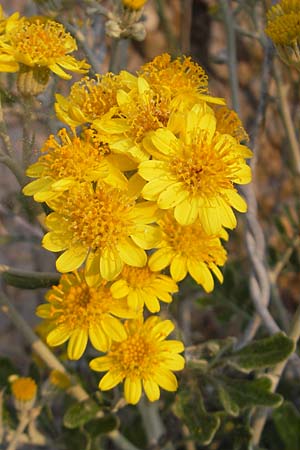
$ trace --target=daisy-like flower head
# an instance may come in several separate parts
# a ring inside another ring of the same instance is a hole
[[[246,204],[235,189],[234,184],[247,184],[251,179],[251,171],[244,159],[253,155],[248,148],[239,144],[233,137],[227,134],[222,134],[216,131],[216,118],[214,114],[208,111],[201,105],[195,105],[187,115],[186,120],[179,138],[174,135],[168,128],[159,129],[151,135],[152,146],[162,155],[161,160],[155,159],[142,162],[139,166],[139,174],[148,182],[142,190],[142,194],[145,199],[156,201],[160,209],[174,209],[175,218],[182,225],[190,225],[199,219],[205,231],[209,234],[217,235],[225,227],[232,229],[236,226],[236,219],[232,207],[241,212],[246,212]]]
[[[36,202],[42,202],[51,200],[70,188],[75,182],[92,181],[96,181],[100,179],[105,179],[105,182],[111,183],[118,187],[126,187],[126,179],[123,174],[114,167],[110,162],[107,156],[110,152],[109,147],[105,145],[97,145],[90,131],[86,129],[82,136],[69,135],[65,128],[58,132],[58,139],[52,134],[41,149],[42,154],[36,163],[32,164],[27,170],[27,176],[39,178],[24,187],[23,192],[26,195],[33,195]]]
[[[134,310],[141,310],[145,304],[150,312],[154,313],[160,311],[160,305],[159,300],[168,303],[172,302],[172,293],[178,292],[178,286],[171,278],[158,272],[153,271],[147,266],[140,268],[138,268],[125,265],[118,279],[111,285],[111,291],[114,298],[127,298],[128,304],[129,307]]]
[[[54,327],[47,337],[47,343],[51,346],[58,346],[68,341],[67,353],[69,359],[77,360],[81,357],[85,350],[89,339],[94,348],[100,351],[107,351],[111,344],[111,340],[121,341],[127,336],[123,324],[115,317],[128,318],[135,317],[135,313],[128,308],[126,300],[114,300],[106,281],[102,281],[97,287],[93,288],[89,287],[85,280],[83,272],[76,272],[69,274],[64,274],[61,278],[58,286],[54,286],[47,292],[46,296],[47,304],[43,304],[38,306],[36,313],[39,317],[51,321]]]
[[[149,400],[154,401],[158,400],[160,396],[160,387],[169,391],[176,391],[178,386],[176,378],[172,371],[182,370],[184,367],[184,359],[180,354],[184,349],[182,342],[175,340],[166,340],[166,338],[174,329],[173,323],[169,320],[161,321],[157,316],[151,316],[144,322],[141,320],[134,320],[126,321],[125,325],[126,333],[126,337],[122,342],[113,343],[111,348],[107,355],[93,359],[90,364],[91,369],[100,372],[108,371],[101,380],[99,384],[99,388],[104,391],[111,389],[124,380],[124,396],[128,403],[135,404],[139,402],[142,392],[142,385]]]
[[[15,377],[11,382],[11,389],[14,400],[15,406],[17,410],[22,411],[31,409],[34,404],[36,398],[37,390],[37,384],[32,378],[28,377]]]
[[[90,66],[84,61],[77,61],[73,56],[68,55],[77,49],[76,40],[65,30],[63,25],[52,20],[48,20],[41,17],[29,19],[23,17],[17,21],[11,30],[6,32],[4,36],[0,38],[0,48],[3,53],[0,64],[0,71],[6,71],[12,60],[15,64],[15,71],[19,71],[22,65],[32,68],[50,70],[59,76],[65,79],[70,79],[71,75],[67,74],[64,70],[69,70],[78,73],[86,73]]]
[[[106,185],[99,184],[95,187],[90,183],[83,183],[71,187],[68,193],[48,203],[54,211],[47,217],[46,224],[51,231],[45,235],[42,246],[51,251],[65,251],[57,260],[56,267],[62,273],[75,270],[83,264],[86,259],[86,279],[90,285],[96,285],[100,278],[100,273],[105,280],[113,280],[122,270],[124,263],[138,267],[143,267],[148,260],[144,249],[154,248],[160,241],[160,228],[147,224],[155,222],[157,208],[155,204],[148,202],[137,203],[124,192]]]
[[[106,116],[93,122],[93,126],[101,133],[105,133],[111,148],[113,151],[127,154],[138,162],[149,159],[149,155],[143,148],[142,141],[147,134],[167,125],[170,114],[170,104],[166,99],[162,98],[151,89],[147,81],[142,76],[135,79],[135,84],[129,92],[123,89],[119,89],[117,93],[117,100],[118,108],[115,112],[118,117],[112,117]]]
[[[224,100],[208,95],[208,77],[203,68],[196,63],[192,61],[190,57],[179,57],[172,61],[171,56],[166,53],[156,57],[150,62],[142,66],[138,74],[146,79],[153,90],[162,98],[168,99],[171,107],[179,108],[181,104],[189,108],[194,104],[202,100],[219,104],[225,104]]]
[[[212,235],[208,235],[198,221],[190,225],[183,226],[178,223],[170,212],[166,212],[158,222],[162,231],[162,240],[158,249],[149,257],[149,266],[153,271],[161,270],[169,266],[171,275],[174,280],[178,282],[184,279],[188,272],[198,284],[202,285],[206,292],[212,292],[214,285],[213,273],[222,284],[223,276],[218,266],[223,266],[226,260],[227,256],[226,252],[221,243],[219,236]],[[223,230],[222,237],[227,239],[227,233]]]
[[[120,76],[110,73],[103,75],[96,75],[96,79],[93,79],[86,77],[75,83],[71,88],[70,95],[66,98],[59,94],[56,94],[57,103],[55,105],[56,114],[59,119],[71,126],[77,126],[85,123],[89,123],[107,113],[112,107],[116,106],[116,98],[117,90],[122,86]]]
[[[271,38],[275,45],[279,55],[286,64],[295,66],[296,68],[300,68],[300,50],[299,46],[300,42],[300,0],[282,0],[278,3],[270,8],[267,14],[267,26],[265,32]]]

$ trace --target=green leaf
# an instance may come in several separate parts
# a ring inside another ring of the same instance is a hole
[[[83,402],[77,403],[72,404],[67,410],[64,415],[63,422],[65,427],[68,428],[73,429],[81,426],[88,422],[96,416],[100,409],[100,408],[94,400],[90,399]]]
[[[85,426],[85,429],[89,434],[93,438],[101,434],[105,434],[110,432],[118,428],[119,424],[119,420],[117,416],[113,414],[108,414],[103,417],[90,420]]]
[[[218,384],[218,388],[219,398],[226,412],[230,415],[236,417],[239,415],[239,407],[236,402],[232,399],[227,390],[223,388],[222,384]]]
[[[294,450],[300,450],[300,415],[297,409],[292,403],[288,402],[284,402],[278,409],[274,411],[273,416],[274,423],[278,433],[284,445],[284,448]]]
[[[175,414],[185,423],[194,439],[201,445],[209,445],[214,437],[214,436],[220,425],[220,418],[215,414],[206,413],[203,400],[200,390],[195,386],[192,387],[179,391],[176,397],[175,408]]]
[[[292,354],[295,348],[295,344],[292,340],[282,333],[277,333],[270,337],[257,341],[255,341],[236,352],[231,355],[228,361],[236,367],[243,370],[248,371],[256,369],[261,369],[273,366],[287,359],[290,354]]]
[[[216,379],[217,383],[221,384],[223,390],[227,392],[228,399],[240,409],[252,407],[256,406],[277,407],[282,403],[282,396],[271,392],[271,388],[272,384],[270,379],[266,377],[262,377],[255,380],[243,380],[224,377]]]

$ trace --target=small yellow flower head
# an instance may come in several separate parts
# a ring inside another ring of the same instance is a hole
[[[227,134],[221,134],[216,129],[217,123],[215,115],[205,104],[197,104],[186,115],[178,138],[169,128],[162,128],[155,131],[151,136],[151,145],[154,149],[156,159],[142,162],[139,166],[139,173],[147,182],[142,191],[142,195],[146,200],[157,201],[159,209],[174,209],[174,216],[180,225],[190,225],[199,220],[207,234],[218,235],[224,226],[231,229],[236,227],[236,219],[231,207],[241,212],[245,212],[247,208],[245,201],[238,193],[233,184],[245,184],[251,181],[251,171],[244,159],[253,155],[248,148],[239,144],[237,140]]]
[[[65,273],[77,269],[86,261],[85,275],[89,285],[95,285],[102,278],[112,280],[121,272],[125,263],[137,267],[143,267],[147,261],[145,250],[155,247],[160,241],[160,228],[148,224],[154,222],[157,209],[156,205],[150,202],[140,202],[135,205],[135,200],[120,190],[99,184],[95,187],[90,183],[82,183],[71,187],[68,193],[49,203],[54,212],[47,217],[46,223],[51,232],[46,234],[43,240],[43,246],[50,251],[61,251],[65,252],[57,259],[56,266],[59,271]]]
[[[52,370],[49,376],[49,380],[50,384],[57,388],[61,390],[67,390],[71,385],[71,381],[68,375],[58,370]]]
[[[16,377],[11,382],[11,389],[15,404],[17,410],[22,411],[31,409],[34,404],[36,398],[37,390],[37,386],[35,382],[32,378],[28,377]]]
[[[105,391],[113,388],[124,380],[124,395],[127,402],[131,404],[136,404],[140,399],[143,388],[149,400],[154,401],[158,400],[160,396],[160,387],[171,392],[176,391],[178,386],[177,380],[172,371],[182,370],[184,367],[184,359],[180,354],[184,349],[182,342],[175,340],[166,340],[166,338],[174,329],[174,324],[169,320],[165,320],[161,321],[158,316],[150,316],[143,324],[143,320],[130,320],[125,323],[126,337],[121,341],[113,344],[107,355],[93,359],[90,364],[91,369],[100,372],[109,371],[104,375],[99,384],[99,389]]]
[[[128,8],[134,10],[138,10],[142,8],[146,2],[148,0],[122,0],[122,3],[125,8]]]
[[[77,126],[86,123],[91,122],[105,114],[114,106],[116,106],[116,97],[117,91],[122,85],[120,78],[120,76],[110,73],[103,75],[96,75],[96,79],[92,79],[85,77],[78,82],[74,83],[70,91],[70,95],[66,98],[59,94],[56,95],[57,102],[55,105],[56,114],[59,119],[71,126]]]
[[[299,46],[300,42],[300,0],[281,0],[279,3],[271,7],[267,14],[267,21],[266,34],[271,38],[275,45],[279,55],[286,64],[294,66],[299,69],[300,67],[300,50]]]
[[[58,136],[51,135],[44,145],[41,150],[42,154],[39,158],[37,162],[31,165],[26,172],[29,177],[34,177],[39,178],[24,187],[23,192],[25,195],[34,196],[35,201],[41,202],[48,201],[58,196],[69,189],[74,183],[86,181],[96,181],[99,179],[106,179],[109,183],[110,167],[110,163],[105,156],[110,152],[108,147],[96,145],[94,141],[92,131],[87,130],[80,136],[69,134],[65,128],[58,132]],[[124,176],[114,168],[115,180],[119,180],[119,184],[124,183]]]
[[[168,303],[172,301],[172,293],[178,292],[178,286],[171,278],[158,272],[154,272],[147,266],[141,268],[137,268],[125,265],[117,281],[114,282],[111,287],[111,291],[114,298],[122,298],[126,297],[130,308],[137,311],[143,308],[144,304],[146,305],[150,312],[154,313],[160,311],[160,305],[159,300]]]
[[[29,19],[23,17],[17,21],[12,30],[5,33],[5,35],[0,37],[0,49],[3,54],[0,65],[0,71],[4,72],[8,70],[14,62],[14,69],[8,71],[19,71],[23,65],[29,67],[33,70],[43,68],[46,72],[49,70],[61,77],[69,80],[72,77],[64,71],[69,70],[78,73],[86,73],[90,66],[84,61],[78,61],[68,54],[77,49],[76,43],[72,36],[66,32],[62,24],[40,17]]]
[[[162,241],[158,249],[150,256],[149,263],[149,267],[153,270],[161,270],[170,265],[170,270],[172,278],[178,282],[185,278],[188,272],[198,284],[202,285],[206,292],[211,292],[214,286],[213,273],[222,284],[223,276],[218,266],[223,266],[227,256],[225,251],[218,236],[212,235],[208,235],[203,229],[200,223],[196,222],[191,225],[182,226],[176,221],[171,213],[165,213],[163,217],[158,222],[162,230]],[[222,237],[226,238],[226,232],[223,231]]]
[[[81,357],[85,350],[89,339],[94,347],[98,350],[103,351],[107,351],[113,339],[119,341],[125,337],[125,330],[120,320],[115,317],[128,318],[134,317],[135,313],[128,309],[126,300],[117,300],[113,299],[109,288],[104,280],[97,288],[92,288],[88,286],[85,280],[83,272],[75,273],[63,275],[58,286],[54,286],[46,295],[48,303],[38,306],[36,314],[40,317],[52,321],[54,325],[53,330],[47,335],[47,343],[51,346],[58,346],[68,341],[67,353],[69,359],[77,360]]]

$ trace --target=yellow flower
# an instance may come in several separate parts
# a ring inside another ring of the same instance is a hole
[[[72,75],[66,74],[65,69],[78,73],[86,73],[90,66],[84,61],[78,61],[68,54],[77,49],[76,43],[72,36],[66,32],[62,24],[41,17],[29,19],[23,17],[15,23],[12,29],[7,31],[4,36],[0,36],[0,47],[2,54],[0,65],[0,71],[4,72],[8,71],[12,71],[12,62],[14,62],[15,68],[13,71],[18,71],[22,65],[32,68],[38,69],[42,68],[50,70],[59,76],[65,79],[70,79]]]
[[[38,316],[44,319],[49,320],[53,323],[54,327],[47,337],[47,343],[51,346],[58,346],[68,341],[67,353],[69,359],[79,359],[85,351],[89,338],[94,348],[101,351],[107,351],[111,344],[112,339],[118,341],[123,340],[126,335],[124,327],[120,320],[115,317],[128,318],[135,317],[135,313],[128,308],[126,300],[114,300],[106,281],[102,281],[97,287],[93,288],[89,287],[86,283],[83,272],[75,273],[62,275],[59,286],[54,286],[46,293],[47,304],[39,305],[36,312]]]
[[[156,94],[158,94],[160,99],[168,99],[170,108],[179,107],[183,105],[188,108],[201,101],[205,101],[219,104],[223,104],[226,102],[222,99],[210,96],[208,92],[208,77],[203,68],[196,63],[192,61],[190,57],[179,57],[172,61],[169,54],[165,53],[156,57],[150,62],[142,66],[138,74],[145,79]]]
[[[75,83],[71,88],[70,95],[66,98],[59,94],[56,94],[57,103],[55,105],[56,114],[59,119],[71,126],[77,126],[94,120],[101,117],[109,111],[112,107],[116,106],[116,98],[117,90],[120,88],[121,82],[120,76],[109,73],[104,75],[96,75],[96,79],[93,79],[86,77]]]
[[[281,0],[280,2],[270,8],[267,14],[267,26],[265,32],[271,38],[275,45],[279,55],[286,64],[293,65],[298,69],[300,66],[300,51],[299,47],[300,39],[300,0]]]
[[[176,378],[172,371],[182,370],[184,366],[184,359],[180,354],[184,349],[182,342],[174,340],[166,340],[165,338],[173,331],[174,327],[173,323],[169,320],[161,321],[157,316],[151,316],[144,322],[141,320],[135,320],[127,321],[125,325],[126,333],[126,338],[122,341],[117,343],[113,343],[111,348],[107,355],[93,359],[90,363],[92,370],[101,372],[108,371],[101,380],[99,384],[99,388],[104,391],[111,389],[124,380],[124,396],[128,403],[135,404],[139,402],[142,392],[142,386],[149,400],[154,401],[158,400],[160,396],[160,387],[168,391],[176,391],[178,386]]]
[[[142,8],[146,2],[148,0],[122,0],[122,3],[125,8],[133,9],[134,10],[138,10]]]
[[[191,225],[183,226],[176,221],[171,213],[166,213],[158,222],[162,230],[162,240],[158,250],[153,253],[149,259],[149,267],[154,271],[162,270],[170,265],[170,270],[172,278],[176,281],[180,281],[185,278],[188,272],[193,277],[198,284],[202,285],[206,292],[211,292],[214,286],[214,282],[211,271],[222,284],[223,276],[220,270],[217,266],[223,266],[226,260],[226,252],[222,245],[218,236],[212,235],[208,235],[203,229],[200,223],[196,222]],[[222,237],[226,238],[226,232],[223,231]]]
[[[110,160],[109,155],[110,151],[107,145],[97,146],[89,130],[86,130],[82,136],[70,136],[66,130],[63,129],[58,132],[58,141],[53,134],[48,139],[41,150],[42,154],[36,162],[28,168],[26,173],[28,176],[39,178],[24,187],[23,192],[26,195],[33,195],[36,202],[42,202],[51,200],[70,188],[75,182],[90,181],[95,181],[101,179],[108,183],[120,188],[126,188],[127,178],[118,170]]]
[[[244,160],[252,154],[248,148],[239,144],[232,136],[216,132],[216,119],[214,114],[208,111],[201,105],[195,105],[192,110],[188,113],[179,138],[174,135],[169,128],[162,128],[151,134],[151,142],[154,149],[162,155],[161,159],[155,159],[139,163],[139,174],[148,182],[142,190],[142,194],[145,199],[156,201],[160,209],[174,209],[175,218],[182,225],[188,225],[194,223],[198,218],[207,234],[219,234],[223,226],[232,229],[236,226],[236,219],[232,211],[232,207],[243,213],[248,207],[235,188],[233,184],[245,184],[251,181],[251,170]]]
[[[165,102],[157,96],[157,95],[150,87],[147,81],[141,77],[135,78],[135,84],[129,92],[123,89],[119,89],[117,93],[117,101],[118,109],[114,111],[114,117],[108,115],[98,119],[93,122],[93,126],[101,133],[105,134],[112,150],[116,152],[120,152],[127,154],[138,162],[149,159],[149,154],[145,152],[141,144],[144,137],[150,132],[167,125],[170,113],[169,102]]]
[[[31,409],[34,404],[36,398],[37,390],[37,386],[35,382],[32,378],[28,377],[15,377],[11,382],[11,389],[16,409],[22,411]]]
[[[169,277],[158,272],[154,272],[147,266],[141,268],[137,268],[125,265],[117,281],[114,282],[111,287],[111,291],[114,298],[127,298],[128,304],[129,307],[134,310],[141,310],[145,304],[149,311],[153,313],[160,311],[160,305],[159,300],[168,303],[172,301],[172,293],[178,292],[178,288],[175,282]]]
[[[61,272],[67,272],[75,270],[86,261],[86,279],[90,285],[94,285],[100,280],[100,274],[104,279],[111,280],[117,276],[122,270],[124,263],[138,267],[143,267],[147,261],[145,250],[155,247],[160,241],[160,228],[147,224],[155,222],[157,208],[155,204],[148,202],[137,203],[123,191],[99,184],[95,187],[89,183],[83,183],[71,187],[67,194],[61,196],[57,199],[53,199],[49,204],[54,211],[46,218],[46,224],[51,231],[45,235],[42,246],[51,251],[65,251],[57,260],[56,267]]]

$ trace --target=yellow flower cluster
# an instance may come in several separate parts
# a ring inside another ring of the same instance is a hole
[[[281,58],[286,64],[291,65],[299,69],[300,65],[300,1],[298,0],[282,0],[270,8],[267,14],[267,21],[266,34],[271,38],[275,45],[278,53]]]
[[[143,317],[145,307],[152,313],[160,312],[160,302],[171,303],[173,293],[178,291],[177,283],[189,275],[209,293],[214,288],[214,275],[221,283],[223,278],[220,268],[226,262],[226,252],[220,240],[228,237],[226,228],[232,229],[237,225],[234,210],[246,212],[246,203],[237,191],[236,185],[250,182],[251,174],[245,159],[251,157],[251,151],[241,142],[248,138],[236,113],[227,107],[224,100],[209,94],[207,76],[203,69],[187,57],[172,60],[168,54],[163,54],[143,66],[135,76],[123,70],[120,74],[97,75],[95,79],[85,78],[74,84],[68,97],[57,95],[56,111],[58,118],[69,126],[71,130],[62,129],[57,136],[50,136],[44,145],[38,161],[28,168],[27,175],[36,179],[23,188],[24,195],[32,195],[37,202],[45,202],[53,211],[46,218],[47,233],[43,240],[43,246],[50,251],[61,253],[56,262],[57,270],[63,273],[59,285],[51,289],[46,296],[48,303],[38,308],[37,314],[51,323],[48,344],[59,345],[68,341],[68,356],[72,359],[80,359],[89,341],[94,348],[107,354],[92,361],[91,368],[98,371],[108,371],[99,384],[101,390],[111,389],[123,380],[125,396],[129,403],[138,403],[143,388],[150,401],[159,398],[159,387],[172,391],[177,389],[177,380],[171,371],[183,369],[184,359],[178,354],[184,350],[181,341],[165,340],[175,326],[168,320],[162,320],[157,316]]]
[[[68,54],[76,50],[77,46],[73,37],[65,30],[63,25],[52,20],[37,16],[29,18],[19,16],[19,13],[15,13],[6,19],[1,6],[0,11],[0,50],[1,54],[0,63],[0,72],[19,72],[36,71],[35,75],[40,78],[47,80],[50,71],[65,79],[70,79],[71,77],[65,70],[72,71],[78,73],[86,73],[90,66],[84,61],[77,61],[74,57]]]

